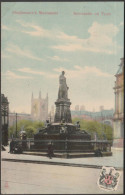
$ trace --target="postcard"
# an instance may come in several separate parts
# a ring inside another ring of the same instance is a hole
[[[124,1],[95,1],[49,2],[2,2],[1,4],[1,117],[2,121],[1,130],[1,194],[112,194],[123,194],[123,175],[124,169],[123,164],[124,142],[124,32]]]

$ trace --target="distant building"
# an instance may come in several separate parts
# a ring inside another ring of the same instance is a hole
[[[1,134],[2,138],[1,142],[2,140],[2,145],[7,146],[8,144],[8,131],[9,119],[8,115],[9,117],[9,103],[7,97],[6,98],[4,94],[1,94],[1,114],[0,114],[2,126],[1,127],[1,132],[2,130]]]
[[[54,118],[55,114],[54,109],[54,105],[52,105],[51,108],[51,122],[54,122]]]
[[[39,92],[39,96],[38,98],[34,98],[32,93],[31,102],[31,118],[34,120],[42,121],[46,121],[48,118],[48,95],[47,93],[46,98],[42,98],[41,96],[41,92]]]
[[[17,113],[17,122],[21,121],[22,120],[32,120],[31,115],[30,114],[22,113]],[[9,113],[9,126],[12,126],[16,124],[16,113],[15,112],[11,113],[13,112]]]
[[[50,122],[54,122],[55,113],[54,110],[54,105],[52,105],[51,108],[50,112],[48,114],[48,119]]]
[[[80,110],[83,111],[85,111],[85,106],[83,104],[81,107],[80,105]]]
[[[121,58],[121,62],[119,66],[119,68],[115,76],[116,78],[114,90],[115,96],[115,105],[114,122],[114,147],[123,147],[124,128],[124,58]]]
[[[86,120],[91,121],[95,120],[102,123],[107,124],[111,126],[112,126],[113,118],[114,110],[112,109],[110,110],[102,110],[101,112],[97,112],[81,111],[77,111],[73,110],[71,111],[72,117],[73,118],[80,118]]]
[[[103,111],[104,110],[104,106],[100,106],[100,111]]]
[[[79,105],[76,105],[75,107],[75,111],[79,111]]]

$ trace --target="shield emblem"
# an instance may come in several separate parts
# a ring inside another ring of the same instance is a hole
[[[110,191],[112,190],[116,190],[118,185],[120,176],[120,172],[116,171],[115,168],[111,167],[102,167],[102,170],[101,170],[99,178],[97,183],[100,188],[107,191],[110,190]]]
[[[114,177],[112,175],[106,174],[104,182],[106,183],[104,184],[111,185]]]

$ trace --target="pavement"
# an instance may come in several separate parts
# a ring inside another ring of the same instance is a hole
[[[21,154],[12,154],[8,153],[10,147],[6,147],[6,151],[1,151],[1,193],[4,194],[123,194],[123,188],[124,184],[123,179],[123,150],[117,149],[112,149],[113,155],[114,156],[104,157],[75,158],[68,159],[60,158],[54,158],[50,159],[45,156],[41,156]],[[104,189],[100,189],[97,184],[102,166],[113,166],[117,170],[119,170],[120,174],[120,180],[118,184],[118,187],[116,191],[105,191]]]
[[[104,189],[100,189],[98,185],[97,186],[97,181],[98,181],[101,169],[90,168],[78,167],[73,167],[53,165],[28,163],[12,162],[2,161],[1,178],[1,194],[56,194],[123,194],[123,184],[124,186],[123,177],[123,171],[119,170],[120,174],[120,180],[116,191],[105,191]]]
[[[113,167],[117,170],[122,170],[123,168],[123,150],[119,149],[116,149],[112,148],[112,152],[113,154],[112,156],[102,157],[95,157],[77,158],[66,159],[62,158],[55,158],[49,159],[48,157],[44,156],[29,155],[23,154],[12,154],[8,153],[9,149],[9,147],[6,147],[6,151],[2,151],[1,153],[1,157],[2,161],[6,161],[28,163],[44,164],[48,164],[64,166],[84,167],[91,168],[102,168],[102,166],[109,166]]]

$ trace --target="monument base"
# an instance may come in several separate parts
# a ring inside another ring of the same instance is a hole
[[[57,123],[62,122],[63,120],[67,123],[72,123],[71,116],[70,107],[71,103],[69,99],[66,100],[62,98],[63,99],[59,99],[55,102],[56,106],[56,109],[54,122]]]
[[[39,131],[39,133],[35,134],[34,137],[34,146],[32,146],[31,150],[42,152],[47,152],[47,147],[50,142],[52,143],[55,155],[59,155],[59,153],[62,158],[88,157],[91,156],[108,156],[112,155],[111,150],[111,146],[109,142],[105,140],[101,140],[95,141],[96,140],[91,140],[91,135],[84,130],[78,130],[75,125],[74,125],[71,123],[65,124],[66,130],[67,131],[62,131],[62,129],[63,125],[60,123],[53,123],[48,127],[44,129]]]

